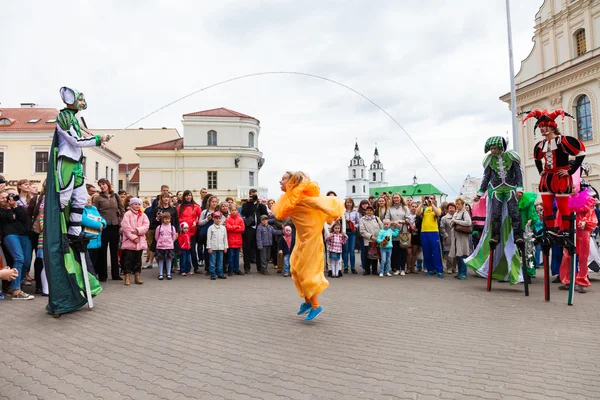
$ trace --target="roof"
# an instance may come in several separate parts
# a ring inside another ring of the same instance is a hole
[[[135,184],[139,184],[140,178],[140,171],[137,167],[134,173],[130,179],[129,182],[130,184],[134,183]]]
[[[128,171],[132,172],[135,168],[139,167],[139,163],[129,163],[131,164],[124,163],[120,163],[119,166],[119,173],[125,173]]]
[[[435,194],[444,195],[446,194],[442,192],[433,185],[431,184],[418,184],[416,185],[390,186],[386,187],[372,188],[369,191],[371,195],[379,194],[383,192],[392,193],[400,193],[404,197],[409,196],[411,197]]]
[[[31,108],[0,108],[0,121],[7,119],[12,123],[9,125],[0,124],[0,131],[54,131],[55,127],[55,121],[59,111],[54,108]]]
[[[261,124],[259,120],[251,116],[244,114],[222,107],[218,108],[185,114],[182,116],[185,117],[228,117],[246,119],[250,119],[256,121],[257,124]]]
[[[135,150],[168,150],[183,149],[183,137],[175,139],[150,145],[140,147],[136,147]]]

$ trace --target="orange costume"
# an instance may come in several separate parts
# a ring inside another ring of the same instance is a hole
[[[275,204],[272,211],[277,220],[283,220],[290,217],[296,229],[296,244],[290,258],[291,272],[292,277],[299,294],[305,300],[306,304],[310,303],[313,309],[319,308],[317,295],[324,291],[330,285],[324,275],[324,246],[322,236],[324,222],[331,223],[344,214],[344,203],[336,197],[326,197],[320,196],[320,190],[318,184],[309,180],[307,176],[299,185],[294,175],[286,184],[286,191]]]

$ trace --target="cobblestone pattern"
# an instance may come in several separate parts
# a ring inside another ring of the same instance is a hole
[[[416,275],[388,278],[354,275],[332,280],[330,288],[320,297],[325,312],[310,324],[295,314],[300,303],[291,280],[275,274],[268,276],[253,275],[213,281],[202,275],[157,282],[155,270],[143,270],[144,285],[127,287],[109,280],[92,311],[86,309],[55,319],[44,313],[44,298],[19,302],[8,300],[0,302],[3,315],[0,330],[4,344],[0,359],[0,399],[290,399],[297,400],[320,399],[588,399],[600,397],[600,350],[596,339],[600,331],[600,281],[596,281],[588,295],[577,294],[573,308],[566,305],[566,294],[553,285],[551,303],[544,302],[541,278],[535,279],[529,299],[523,296],[522,287],[496,283],[492,293],[485,292],[485,280],[469,277],[468,282]]]

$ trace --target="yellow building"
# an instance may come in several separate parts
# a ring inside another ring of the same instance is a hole
[[[52,108],[38,108],[33,104],[22,104],[22,108],[0,108],[0,172],[8,182],[8,187],[16,187],[16,182],[21,179],[29,179],[32,183],[40,185],[46,178],[48,164],[48,157],[55,128],[56,118],[59,110]],[[117,181],[120,156],[112,150],[102,147],[84,149],[83,168],[89,184],[96,184],[99,178],[107,178],[114,186]]]

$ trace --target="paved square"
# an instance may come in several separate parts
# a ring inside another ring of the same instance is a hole
[[[572,399],[600,398],[600,348],[597,339],[600,328],[600,281],[596,280],[589,294],[576,294],[575,307],[566,306],[566,294],[552,285],[552,302],[544,303],[541,277],[534,281],[529,298],[524,297],[521,285],[496,284],[492,293],[485,292],[485,281],[471,276],[467,282],[416,275],[388,278],[354,275],[332,280],[330,288],[320,297],[325,312],[310,324],[295,315],[300,302],[291,280],[276,274],[265,276],[253,275],[213,281],[199,275],[158,282],[155,269],[143,271],[144,285],[125,287],[119,282],[108,282],[93,311],[84,309],[56,320],[45,313],[43,297],[30,302],[0,301],[3,321],[0,330],[4,345],[1,353],[0,398],[5,399],[246,399]]]

